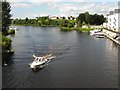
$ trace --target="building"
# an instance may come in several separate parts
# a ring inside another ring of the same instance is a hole
[[[107,22],[105,23],[103,23],[103,27],[104,27],[103,31],[106,36],[112,40],[120,45],[120,9],[115,9],[114,11],[110,11],[110,13],[108,14],[106,18],[107,18]]]
[[[103,26],[108,29],[116,32],[120,32],[120,9],[115,9],[114,11],[110,11],[110,12],[107,16],[107,23],[104,23]]]
[[[53,16],[49,18],[52,20],[55,20],[59,18],[55,16]]]

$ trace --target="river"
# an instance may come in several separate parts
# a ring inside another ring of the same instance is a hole
[[[110,40],[106,38],[96,38],[92,36],[91,36],[87,33],[81,33],[74,31],[68,32],[64,32],[60,31],[58,27],[46,27],[26,26],[13,26],[20,29],[16,31],[16,36],[9,36],[11,37],[13,41],[12,43],[12,47],[15,52],[12,57],[4,57],[5,61],[6,59],[7,66],[3,66],[2,71],[2,77],[3,81],[2,84],[3,88],[117,88],[118,86],[118,47],[115,43]],[[30,69],[28,64],[32,62],[33,61],[32,56],[33,53],[37,56],[41,56],[51,52],[52,53],[57,57],[51,61],[46,67],[42,69],[37,72],[34,72]]]

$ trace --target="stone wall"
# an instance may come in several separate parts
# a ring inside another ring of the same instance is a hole
[[[115,38],[117,35],[117,33],[110,31],[106,29],[103,29],[103,33],[107,36],[113,38]]]

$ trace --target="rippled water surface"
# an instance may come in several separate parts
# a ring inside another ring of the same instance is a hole
[[[42,27],[22,26],[13,26],[19,28],[19,30],[17,31],[15,36],[11,36],[12,40],[13,40],[12,45],[13,50],[15,50],[15,53],[10,57],[4,57],[5,61],[6,59],[7,66],[3,66],[3,88],[67,88],[117,88],[118,86],[118,46],[110,40],[106,38],[95,38],[86,33],[80,33],[75,31],[67,32],[63,32],[59,31],[59,28],[55,27]],[[36,54],[37,56],[41,56],[51,52],[57,57],[54,59],[44,68],[35,73],[29,68],[28,64],[32,62],[33,61],[32,56],[32,54]]]

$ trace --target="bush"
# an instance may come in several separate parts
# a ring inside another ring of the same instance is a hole
[[[8,32],[8,34],[15,34],[15,30],[14,29],[10,29]]]
[[[11,46],[12,39],[11,41],[11,39],[4,36],[2,36],[2,49],[5,50],[10,50]]]

